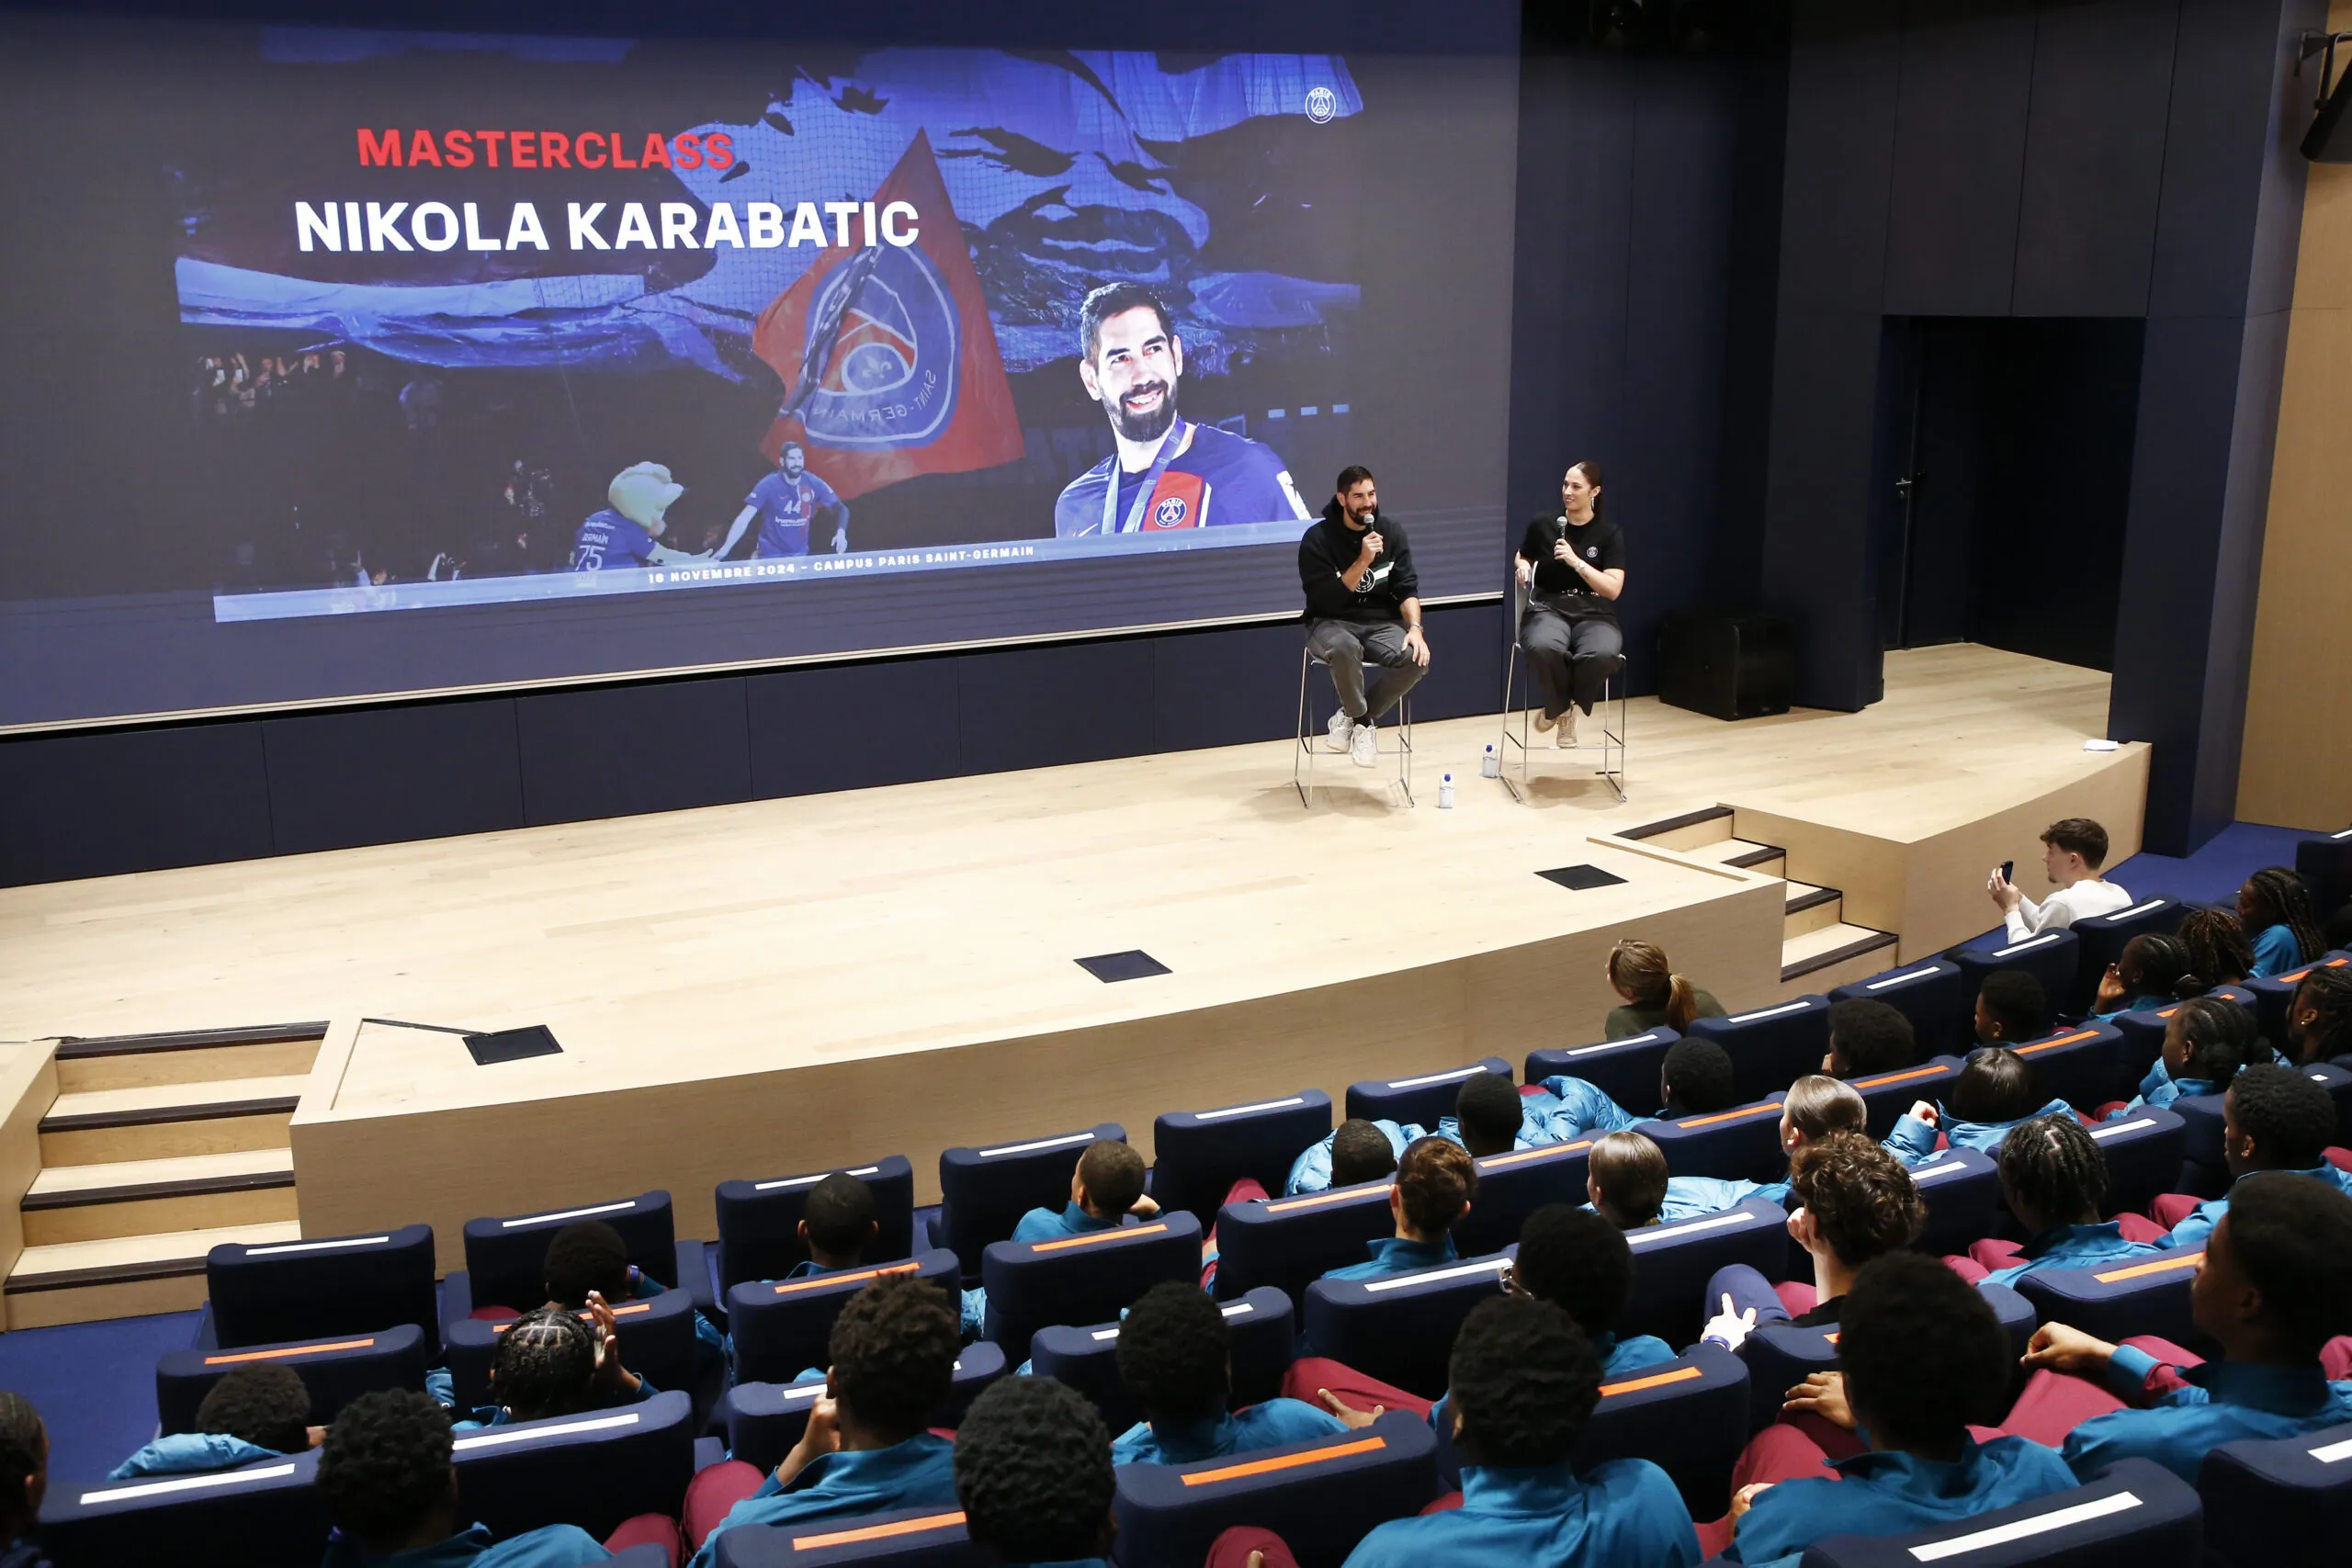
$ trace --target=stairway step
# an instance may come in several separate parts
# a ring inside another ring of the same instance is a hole
[[[66,1037],[56,1047],[58,1084],[61,1094],[308,1073],[328,1026],[322,1021],[248,1026],[237,1028],[101,1037]]]
[[[187,1084],[167,1084],[61,1094],[39,1124],[42,1165],[56,1167],[287,1147],[288,1123],[308,1078],[297,1074]]]
[[[1838,921],[1784,942],[1781,979],[1784,985],[1802,979],[1807,991],[1815,991],[1873,973],[1893,960],[1888,951],[1898,944],[1897,935]]]
[[[1782,874],[1786,852],[1780,847],[1731,837],[1685,852],[1692,858],[1736,868],[1754,870],[1767,875]]]
[[[1731,807],[1718,805],[1694,810],[1623,830],[1619,837],[1645,841],[1654,847],[1686,852],[1722,841],[1731,835],[1734,815]]]
[[[126,1237],[147,1234],[289,1221],[297,1217],[291,1150],[277,1148],[51,1168],[41,1169],[19,1205],[24,1239],[28,1247]]]
[[[1784,910],[1784,943],[1842,921],[1842,893],[1837,889],[1788,881]]]
[[[291,1221],[173,1232],[25,1247],[4,1284],[8,1329],[13,1329],[191,1309],[201,1305],[207,1297],[205,1260],[212,1247],[228,1243],[257,1245],[300,1240],[300,1225]]]

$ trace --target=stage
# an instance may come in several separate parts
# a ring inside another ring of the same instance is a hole
[[[300,1231],[316,1236],[427,1220],[454,1265],[463,1220],[669,1188],[688,1234],[710,1235],[712,1185],[907,1154],[933,1201],[938,1150],[1119,1122],[1148,1152],[1153,1117],[1386,1077],[1598,1039],[1609,1006],[1602,955],[1620,935],[1649,937],[1733,1010],[1848,979],[1847,966],[1781,980],[1794,919],[1781,876],[1720,863],[1723,835],[1785,848],[1788,878],[1840,890],[1843,924],[1896,935],[1853,974],[1932,952],[1995,924],[1984,868],[2015,858],[2020,886],[2041,894],[2039,829],[2065,814],[2105,821],[2119,861],[2138,848],[2146,750],[2084,750],[2106,722],[2106,675],[1963,645],[1887,655],[1886,700],[1857,715],[1803,712],[1732,726],[1644,699],[1631,704],[1628,803],[1592,775],[1599,751],[1537,749],[1527,805],[1477,773],[1494,717],[1419,726],[1413,807],[1376,772],[1326,753],[1312,809],[1301,809],[1287,741],[0,892],[0,1038],[23,1041],[326,1020],[291,1122]],[[562,1055],[477,1067],[457,1037],[361,1021],[369,1018],[483,1029],[549,1024]],[[1074,961],[1140,948],[1170,973],[1105,985]],[[1593,864],[1625,881],[1571,892],[1535,873]],[[1722,805],[1732,816],[1641,839],[1625,833]],[[1438,807],[1442,771],[1455,774],[1457,806]]]

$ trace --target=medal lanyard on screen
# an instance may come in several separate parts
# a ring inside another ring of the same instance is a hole
[[[1171,459],[1188,448],[1193,428],[1179,417],[1162,440],[1155,459],[1145,473],[1133,504],[1122,526],[1117,514],[1117,502],[1123,470],[1114,449],[1111,473],[1105,493],[1102,528],[1102,534],[1139,531],[1144,512],[1163,473]]]

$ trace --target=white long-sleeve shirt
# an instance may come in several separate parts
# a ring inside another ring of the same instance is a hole
[[[2078,919],[2115,914],[2132,906],[2132,897],[2119,885],[2091,877],[2059,889],[2040,904],[2021,895],[2019,904],[2007,914],[2005,924],[2009,939],[2018,940],[2045,931],[2066,929]]]

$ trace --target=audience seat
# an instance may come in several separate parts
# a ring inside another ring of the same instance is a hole
[[[2176,1188],[2187,1149],[2187,1123],[2174,1108],[2143,1107],[2116,1121],[2090,1128],[2091,1135],[2101,1150],[2109,1176],[2109,1213],[2145,1210],[2153,1197]]]
[[[146,1478],[80,1487],[52,1476],[40,1513],[42,1542],[56,1568],[120,1568],[137,1563],[169,1563],[175,1568],[318,1568],[329,1531],[312,1490],[319,1454],[314,1450],[223,1472]]]
[[[628,1517],[650,1513],[677,1517],[695,1467],[695,1424],[687,1393],[670,1390],[633,1405],[458,1433],[453,1454],[464,1512],[502,1537],[555,1523],[571,1523],[602,1540]]]
[[[1199,1568],[1216,1538],[1230,1526],[1245,1524],[1271,1529],[1289,1545],[1303,1568],[1336,1568],[1361,1540],[1381,1522],[1415,1514],[1437,1495],[1434,1435],[1425,1418],[1393,1411],[1362,1429],[1311,1442],[1178,1466],[1142,1464],[1121,1466],[1116,1472],[1117,1560],[1122,1568]]]
[[[1395,1235],[1388,1198],[1393,1180],[1386,1179],[1315,1193],[1229,1204],[1220,1211],[1216,1227],[1220,1253],[1215,1291],[1220,1300],[1230,1301],[1265,1285],[1281,1289],[1301,1308],[1307,1284],[1329,1269],[1366,1261],[1368,1244]]]
[[[2180,1010],[2178,1002],[2162,1007],[2119,1013],[2107,1020],[2122,1036],[2120,1077],[2128,1085],[2136,1086],[2146,1075],[2161,1055],[2163,1042],[2171,1019]],[[2251,1010],[2255,1004],[2255,994],[2240,986],[2220,986],[2205,994],[2217,998],[2234,1001]]]
[[[1634,1282],[1616,1328],[1621,1337],[1653,1333],[1672,1345],[1687,1345],[1697,1339],[1705,1316],[1700,1311],[1707,1280],[1717,1269],[1734,1263],[1747,1263],[1775,1282],[1787,1277],[1786,1213],[1779,1203],[1759,1197],[1724,1211],[1670,1224],[1655,1225],[1625,1233],[1634,1261]]]
[[[2180,1116],[2185,1124],[2183,1184],[2174,1189],[2203,1197],[2220,1196],[2230,1182],[2223,1156],[2223,1117],[2225,1094],[2182,1098],[2168,1108]],[[2295,1069],[2328,1092],[2336,1109],[2339,1131],[2330,1143],[2341,1145],[2352,1119],[2346,1117],[2346,1105],[2352,1105],[2352,1072],[2323,1061]]]
[[[2352,897],[2352,826],[2333,833],[2308,837],[2298,842],[2293,867],[2311,891],[2315,908],[2323,919]]]
[[[2292,1438],[2225,1443],[2208,1452],[2200,1467],[2198,1485],[2205,1506],[2207,1551],[2233,1568],[2333,1568],[2352,1552],[2352,1424]]]
[[[809,1257],[797,1228],[804,1214],[809,1190],[833,1171],[757,1180],[723,1180],[716,1189],[717,1232],[717,1292],[722,1305],[734,1286],[744,1281],[781,1279]],[[865,1185],[873,1196],[878,1230],[864,1260],[874,1263],[912,1256],[912,1168],[906,1156],[894,1155],[874,1163],[847,1170]]]
[[[1663,1027],[1620,1040],[1563,1048],[1542,1049],[1530,1053],[1524,1062],[1523,1082],[1539,1085],[1552,1077],[1575,1077],[1591,1083],[1633,1114],[1645,1114],[1660,1103],[1661,1069],[1666,1054],[1682,1036],[1676,1031]]]
[[[2121,1033],[2108,1022],[2092,1021],[2063,1028],[2014,1048],[2034,1066],[2041,1097],[2064,1099],[2078,1111],[2090,1111],[2118,1097],[2129,1097],[2133,1089],[2121,1077]]]
[[[2269,978],[2248,981],[2244,987],[2254,996],[2259,1032],[2278,1051],[2288,1050],[2288,1011],[2298,988],[2312,968],[2352,965],[2352,953],[2328,953],[2311,964]]]
[[[1969,1042],[1973,998],[1959,966],[1948,958],[1935,957],[1833,988],[1827,995],[1833,1003],[1851,999],[1867,999],[1885,1002],[1903,1013],[1912,1023],[1917,1046],[1924,1056],[1958,1048]]]
[[[782,1382],[739,1381],[728,1392],[719,1411],[732,1456],[763,1471],[772,1471],[801,1438],[812,1405],[827,1386],[822,1377],[812,1381]],[[997,1346],[980,1340],[962,1348],[956,1361],[950,1398],[930,1425],[950,1429],[960,1423],[963,1413],[984,1388],[1006,1373],[1008,1360]]]
[[[1752,1429],[1759,1429],[1779,1418],[1785,1393],[1813,1372],[1836,1370],[1838,1332],[1836,1325],[1816,1326],[1771,1322],[1751,1332],[1740,1351],[1749,1372],[1751,1403],[1747,1417]],[[1985,1280],[1977,1286],[2009,1336],[2014,1352],[2021,1358],[2039,1322],[2031,1304],[2016,1290]]]
[[[1744,1099],[1758,1100],[1781,1092],[1797,1077],[1818,1071],[1827,1049],[1829,999],[1821,995],[1805,995],[1782,1003],[1726,1017],[1694,1020],[1685,1034],[1713,1040],[1724,1047],[1733,1063],[1736,1090]]]
[[[1297,1355],[1295,1323],[1291,1300],[1279,1289],[1262,1287],[1220,1307],[1230,1332],[1231,1407],[1237,1409],[1278,1396],[1283,1373]],[[1120,1325],[1116,1321],[1086,1326],[1053,1325],[1038,1330],[1029,1348],[1035,1375],[1053,1377],[1078,1389],[1098,1406],[1114,1437],[1145,1417],[1140,1404],[1124,1387],[1115,1359]]]
[[[1027,1348],[1038,1329],[1063,1322],[1098,1323],[1112,1320],[1152,1285],[1173,1279],[1196,1283],[1201,1270],[1202,1225],[1188,1211],[1170,1210],[1148,1223],[1033,1243],[993,1242],[983,1253],[983,1280],[988,1294],[985,1337],[1008,1351]]]
[[[545,1303],[544,1258],[548,1246],[556,1233],[573,1222],[594,1218],[610,1225],[624,1238],[631,1265],[669,1289],[684,1287],[697,1305],[713,1304],[704,1244],[676,1239],[671,1195],[657,1190],[622,1200],[590,1203],[513,1217],[479,1218],[467,1222],[463,1234],[466,1269],[450,1272],[444,1280],[441,1310],[444,1325],[462,1321],[477,1309],[498,1305],[524,1312]]]
[[[207,1257],[208,1303],[198,1322],[194,1343],[200,1348],[232,1348],[364,1334],[413,1323],[423,1333],[427,1355],[437,1357],[441,1345],[435,1285],[435,1247],[431,1226],[417,1224],[370,1234],[261,1245],[224,1244],[212,1247]]]
[[[1010,1238],[1024,1213],[1042,1206],[1057,1213],[1068,1204],[1073,1168],[1087,1146],[1097,1140],[1127,1141],[1124,1127],[1106,1122],[1089,1130],[985,1147],[956,1146],[944,1150],[940,1158],[941,1205],[929,1244],[954,1251],[961,1262],[965,1285],[979,1282],[982,1252],[989,1244]]]
[[[1187,1212],[1205,1228],[1213,1220],[1237,1179],[1254,1178],[1269,1194],[1279,1194],[1298,1155],[1332,1131],[1330,1100],[1322,1090],[1310,1089],[1277,1100],[1201,1111],[1163,1113],[1154,1120],[1155,1162],[1151,1179],[1152,1196],[1164,1212]]]
[[[1923,1531],[1884,1537],[1835,1536],[1814,1543],[1804,1554],[1805,1568],[1918,1568],[1921,1563],[1940,1562],[1958,1568],[2199,1568],[2203,1515],[2196,1491],[2151,1461],[2132,1459],[2118,1462],[2088,1484]]]
[[[1963,1058],[1946,1055],[1934,1057],[1915,1066],[1849,1080],[1865,1101],[1870,1136],[1882,1141],[1891,1134],[1898,1120],[1921,1100],[1939,1104],[1948,1093],[1964,1064]]]
[[[933,1506],[814,1521],[796,1526],[739,1525],[718,1535],[713,1549],[718,1568],[828,1568],[831,1564],[861,1563],[902,1568],[992,1568],[998,1560],[969,1540],[961,1510]]]
[[[684,1291],[672,1291],[653,1299],[612,1304],[625,1367],[662,1390],[695,1391],[694,1303]],[[512,1322],[463,1319],[450,1322],[446,1332],[446,1363],[452,1375],[452,1397],[459,1416],[493,1402],[489,1374],[499,1344]],[[586,1321],[592,1315],[584,1309],[575,1314]]]
[[[198,1408],[213,1385],[241,1365],[276,1363],[296,1371],[310,1394],[312,1424],[328,1425],[342,1406],[362,1393],[401,1388],[422,1390],[429,1359],[424,1330],[413,1322],[374,1333],[225,1351],[190,1348],[166,1352],[156,1364],[156,1393],[160,1432],[164,1435],[195,1431]]]
[[[1458,1252],[1465,1257],[1499,1251],[1515,1244],[1527,1216],[1549,1202],[1581,1204],[1587,1201],[1587,1174],[1592,1138],[1582,1138],[1567,1143],[1481,1157],[1475,1162],[1479,1179],[1477,1195],[1469,1213],[1460,1220],[1453,1234]]]
[[[1464,1318],[1482,1301],[1503,1292],[1503,1277],[1517,1251],[1513,1249],[1374,1280],[1319,1280],[1307,1286],[1305,1314],[1306,1338],[1316,1353],[1432,1401],[1445,1392],[1453,1342]]]
[[[1788,1161],[1778,1134],[1783,1098],[1776,1093],[1759,1101],[1711,1114],[1644,1123],[1639,1129],[1659,1145],[1671,1175],[1772,1182],[1785,1179]]]
[[[1439,1120],[1453,1114],[1463,1080],[1485,1071],[1510,1077],[1510,1065],[1500,1057],[1489,1057],[1468,1066],[1388,1080],[1366,1080],[1350,1084],[1345,1094],[1345,1114],[1348,1119],[1386,1120],[1413,1124],[1433,1131]],[[1280,1191],[1279,1186],[1270,1185],[1269,1192]]]
[[[2177,931],[2188,908],[2179,900],[2162,895],[2141,899],[2112,915],[2080,918],[2070,924],[2078,944],[2075,984],[2066,995],[2052,994],[2051,1004],[2067,1016],[2081,1016],[2089,1012],[2107,967],[2119,960],[2125,945],[2136,935],[2152,932],[2168,934]]]
[[[2133,1336],[2158,1336],[2200,1354],[2209,1342],[2195,1327],[2190,1312],[2190,1284],[2203,1248],[2173,1249],[2146,1258],[2125,1259],[2081,1269],[2035,1269],[2019,1277],[2015,1287],[2032,1305],[2040,1320],[2066,1323],[2113,1344]]]
[[[741,1381],[787,1382],[809,1368],[827,1365],[829,1339],[834,1321],[850,1299],[876,1279],[909,1272],[953,1292],[961,1273],[955,1255],[944,1249],[933,1249],[899,1261],[789,1280],[746,1281],[729,1292],[729,1317],[737,1378]]]
[[[1917,1248],[1932,1254],[1961,1253],[1972,1243],[1991,1235],[2004,1208],[1996,1160],[1978,1150],[1947,1148],[1912,1171],[1914,1183],[1928,1211]]]
[[[2070,931],[2044,931],[2015,942],[1986,939],[1986,945],[1956,947],[1946,954],[1962,973],[1964,992],[1971,1010],[1986,975],[2001,969],[2021,969],[2032,975],[2041,985],[2053,1009],[2072,991],[2078,966],[2079,942]]]

